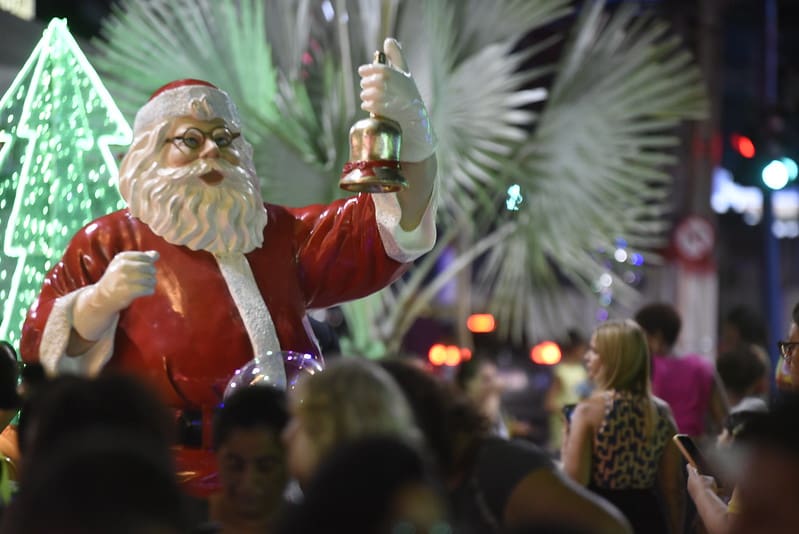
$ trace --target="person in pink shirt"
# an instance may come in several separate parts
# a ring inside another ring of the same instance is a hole
[[[695,354],[681,355],[674,354],[674,346],[681,330],[681,318],[674,307],[666,303],[652,303],[641,308],[635,315],[635,321],[645,330],[652,360],[652,388],[654,395],[663,399],[670,405],[680,433],[698,437],[716,434],[721,427],[728,411],[723,389],[717,377],[713,363],[704,357]]]

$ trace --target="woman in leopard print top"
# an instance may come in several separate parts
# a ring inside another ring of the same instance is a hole
[[[681,455],[671,439],[676,432],[676,426],[668,404],[650,394],[650,361],[645,334],[633,320],[622,321],[610,321],[599,326],[594,333],[585,359],[589,375],[598,388],[591,397],[579,403],[572,416],[562,448],[563,468],[569,476],[616,504],[629,519],[637,533],[681,533],[685,492]]]

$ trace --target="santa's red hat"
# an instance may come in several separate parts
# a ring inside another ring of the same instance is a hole
[[[154,92],[146,104],[137,112],[134,123],[134,138],[143,133],[154,125],[173,118],[184,116],[194,117],[203,120],[209,120],[219,118],[224,119],[230,129],[239,130],[241,125],[240,117],[237,108],[228,94],[210,83],[202,80],[192,79],[183,79],[171,82],[161,87]]]

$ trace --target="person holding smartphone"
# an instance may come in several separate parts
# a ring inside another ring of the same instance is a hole
[[[742,496],[738,486],[733,489],[730,500],[727,504],[719,496],[715,478],[688,465],[686,469],[688,473],[687,489],[709,534],[721,534],[733,531],[742,532],[752,532],[752,524],[758,524],[761,532],[774,531],[763,518],[767,517],[770,521],[776,521],[774,513],[757,516],[750,511],[757,510],[760,503],[769,501],[768,493],[752,482],[759,479],[769,488],[773,488],[777,485],[771,482],[763,469],[750,467],[750,472],[758,474],[748,479],[744,477],[744,488],[749,485],[759,488]],[[790,415],[786,420],[795,428],[795,408],[799,407],[794,384],[799,384],[799,362],[795,357],[799,343],[799,302],[792,308],[791,321],[786,340],[778,342],[780,361],[789,380],[778,382],[777,406]],[[758,428],[757,422],[765,420],[765,405],[755,403],[751,401],[732,411],[726,422],[724,435],[728,437],[729,445],[735,444],[745,434],[749,434],[750,439],[764,439],[763,436],[756,436]],[[741,501],[748,501],[749,516],[740,521]],[[750,455],[749,464],[756,465],[759,458],[755,455]],[[785,406],[790,406],[793,401],[793,408],[785,410]],[[755,431],[749,429],[755,421]],[[784,507],[773,506],[774,511]],[[775,427],[779,429],[779,424],[772,422]],[[780,417],[775,417],[774,421],[780,421]],[[783,476],[789,471],[783,470]]]
[[[707,534],[725,534],[729,532],[738,511],[738,497],[733,487],[728,503],[723,497],[716,478],[707,467],[702,467],[707,463],[693,458],[697,455],[689,451],[685,453],[687,462],[686,469],[688,475],[687,490],[696,507],[698,515],[705,527]],[[717,442],[717,446],[722,449],[734,446],[740,435],[745,432],[750,421],[766,413],[765,404],[747,403],[744,409],[733,411],[725,422],[725,427]],[[681,435],[674,437],[678,439]]]
[[[636,533],[665,534],[681,532],[684,519],[685,488],[681,454],[671,438],[677,431],[671,411],[666,403],[652,395],[650,388],[650,361],[645,333],[633,320],[604,322],[594,331],[586,357],[587,370],[597,388],[592,395],[578,404],[572,415],[562,450],[563,469],[572,478],[615,504],[627,517]]]

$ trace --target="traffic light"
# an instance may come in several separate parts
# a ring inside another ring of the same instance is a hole
[[[795,160],[787,156],[784,156],[778,159],[773,159],[764,166],[761,171],[761,179],[763,184],[771,190],[780,190],[786,187],[790,182],[794,181],[799,173],[799,169]]]
[[[736,182],[749,186],[754,186],[768,190],[781,190],[796,180],[799,175],[799,140],[783,116],[769,114],[764,126],[758,131],[735,131],[728,134],[725,140],[721,165],[731,172]]]
[[[744,135],[737,133],[731,133],[729,141],[731,146],[739,156],[745,159],[752,159],[756,154],[756,149],[752,139]]]
[[[732,175],[735,182],[747,186],[758,186],[759,176],[755,160],[760,158],[756,136],[749,132],[735,131],[725,135],[723,146],[721,166],[728,170]]]

